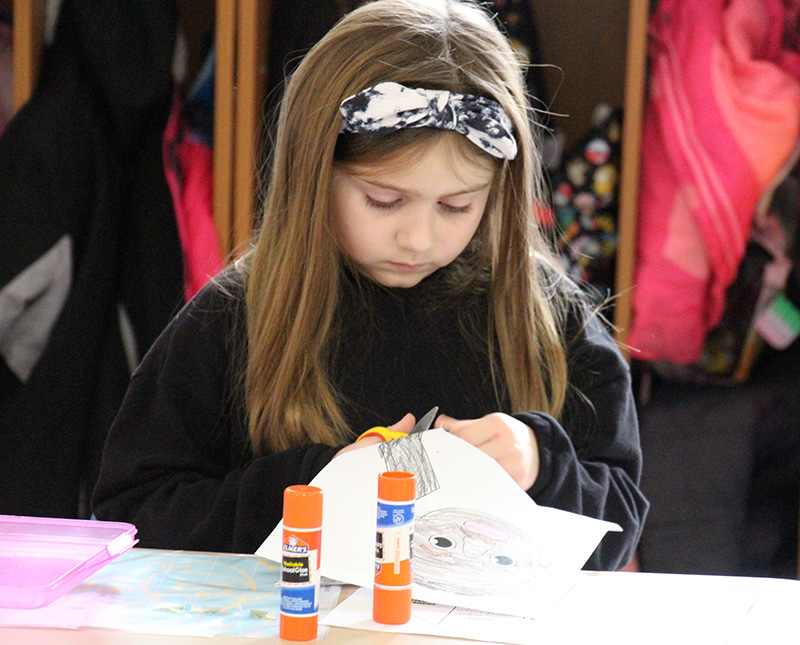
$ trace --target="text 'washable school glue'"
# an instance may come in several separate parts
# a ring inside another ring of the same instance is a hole
[[[412,549],[414,518],[414,502],[416,494],[416,476],[410,472],[390,471],[379,474],[378,486],[375,574],[373,600],[373,618],[376,622],[386,624],[404,624],[410,619],[412,599]]]
[[[316,638],[318,629],[321,533],[322,521],[322,490],[314,486],[297,485],[288,487],[284,490],[280,622],[280,637],[287,640],[306,641]]]

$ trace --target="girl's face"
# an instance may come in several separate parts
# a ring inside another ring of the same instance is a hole
[[[344,252],[373,280],[387,287],[412,287],[459,256],[471,240],[482,218],[491,189],[495,171],[492,164],[479,165],[455,151],[445,140],[440,140],[408,164],[386,163],[334,168],[332,188],[332,201],[339,242]]]

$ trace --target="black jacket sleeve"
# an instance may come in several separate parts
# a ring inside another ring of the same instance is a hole
[[[642,463],[637,420],[628,367],[614,343],[597,318],[590,318],[587,324],[578,329],[568,347],[568,360],[570,387],[560,422],[538,411],[515,415],[533,429],[539,445],[540,469],[536,482],[528,492],[537,503],[616,523],[622,527],[622,532],[608,532],[584,568],[611,570],[624,566],[633,555],[639,540],[649,505],[638,486]]]
[[[321,445],[300,446],[281,453],[255,458],[249,448],[241,392],[237,391],[235,328],[241,305],[223,289],[211,284],[189,303],[160,336],[135,373],[107,440],[100,475],[92,500],[93,510],[98,519],[130,522],[137,526],[140,543],[143,547],[253,553],[281,518],[283,489],[290,484],[308,483],[332,458],[337,449]]]

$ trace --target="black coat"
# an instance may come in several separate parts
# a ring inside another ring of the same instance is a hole
[[[283,489],[290,484],[307,484],[333,457],[338,449],[315,443],[256,458],[249,445],[245,410],[239,380],[244,329],[240,287],[229,283],[224,289],[208,284],[166,329],[138,368],[109,437],[92,506],[100,519],[134,522],[143,547],[216,551],[254,552],[281,518]],[[591,568],[618,568],[633,555],[649,505],[637,487],[642,467],[637,422],[627,364],[596,318],[584,329],[576,319],[571,321],[569,361],[571,388],[561,423],[546,414],[534,411],[514,415],[532,427],[539,445],[541,466],[537,481],[528,492],[537,503],[619,523],[625,532],[607,534],[587,565]],[[433,313],[418,305],[428,300],[425,281],[410,289],[373,289],[369,312],[348,312],[335,360],[334,384],[345,401],[344,414],[354,436],[373,426],[393,423],[410,411],[418,418],[436,404],[449,417],[468,419],[499,411],[509,412],[507,401],[498,400],[491,383],[487,352],[466,344],[451,309]],[[479,297],[471,310],[485,316],[487,302]]]
[[[46,50],[40,82],[32,98],[9,123],[0,140],[0,513],[71,517],[87,515],[86,491],[91,490],[97,475],[102,444],[121,401],[133,366],[182,302],[182,259],[172,205],[163,170],[161,140],[173,93],[171,64],[178,20],[173,0],[65,0],[60,11],[53,44]],[[14,354],[38,326],[40,346],[27,353],[27,367],[20,369]],[[60,242],[66,252],[47,267],[47,276],[38,280],[35,267]],[[128,317],[132,332],[124,343],[119,319]]]

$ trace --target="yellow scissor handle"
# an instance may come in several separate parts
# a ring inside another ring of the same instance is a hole
[[[359,441],[365,437],[376,436],[382,437],[383,441],[387,441],[407,436],[406,433],[390,430],[389,428],[378,426],[370,429],[361,434],[355,441]]]

